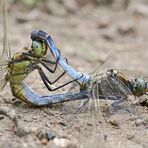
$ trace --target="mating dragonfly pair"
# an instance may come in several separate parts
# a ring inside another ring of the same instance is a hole
[[[96,72],[92,75],[90,75],[77,71],[69,65],[67,61],[62,55],[59,50],[56,46],[49,34],[41,30],[35,30],[31,32],[32,46],[23,52],[15,53],[11,58],[11,52],[9,47],[7,29],[7,11],[5,1],[4,2],[4,45],[0,62],[0,90],[2,90],[9,81],[13,96],[29,104],[36,106],[47,106],[58,103],[65,102],[72,102],[78,100],[83,100],[84,102],[82,103],[80,108],[85,106],[92,100],[97,100],[96,102],[101,99],[113,100],[112,106],[116,107],[117,105],[126,100],[126,98],[130,95],[137,97],[141,96],[147,93],[148,89],[148,83],[143,77],[139,76],[130,79],[123,74],[123,73],[116,69],[110,69],[103,73],[99,72]],[[43,96],[39,96],[28,87],[24,82],[25,79],[33,70],[37,70],[42,80],[46,87],[50,91],[54,91],[74,82],[78,82],[77,83],[79,87],[79,92],[71,92],[51,95]],[[58,64],[62,68],[64,72],[58,77],[55,80],[51,81],[45,73],[42,67],[44,67],[48,72],[53,73],[56,71]],[[60,86],[53,89],[52,90],[51,85],[57,82],[64,74],[68,74],[72,79],[72,80]],[[53,56],[55,60],[54,61],[49,58],[44,58],[46,57],[48,49]],[[54,65],[53,70],[50,66],[50,64]]]
[[[83,106],[92,99],[103,99],[112,100],[116,101],[111,105],[114,106],[124,101],[130,95],[137,97],[141,96],[147,93],[148,89],[148,83],[143,77],[139,76],[130,79],[117,69],[110,69],[103,73],[97,72],[92,75],[85,74],[77,71],[68,64],[66,59],[62,55],[59,49],[57,48],[49,34],[41,30],[35,30],[31,32],[32,45],[31,48],[25,51],[14,54],[13,57],[6,59],[3,57],[8,57],[10,50],[4,47],[2,57],[0,62],[1,88],[5,88],[4,87],[8,81],[9,82],[13,96],[29,104],[37,106],[47,106],[58,103],[69,101],[81,100],[85,100],[82,106]],[[26,77],[34,70],[38,70],[40,76],[47,89],[50,91],[54,91],[69,84],[73,82],[77,82],[79,86],[79,92],[73,92],[57,94],[44,96],[39,96],[34,92],[23,82]],[[53,81],[49,80],[42,68],[39,64],[40,64],[46,69],[53,74],[56,70],[58,64],[65,71],[58,77]],[[52,89],[50,86],[59,80],[66,72],[73,80],[66,83],[56,88]],[[49,60],[51,59],[44,58],[47,52],[49,49],[56,61]],[[49,64],[55,65],[53,70],[49,66]]]

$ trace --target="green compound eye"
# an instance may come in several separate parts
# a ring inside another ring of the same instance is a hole
[[[38,50],[40,50],[42,48],[42,44],[41,43],[37,41],[33,41],[32,45],[33,47],[33,49]]]
[[[133,91],[136,96],[140,96],[146,93],[147,87],[147,82],[143,79],[145,78],[140,77],[136,77],[132,82],[133,86]]]
[[[35,57],[39,58],[43,56],[44,48],[43,50],[42,43],[38,41],[33,41],[32,46],[33,50],[32,48],[32,53]]]

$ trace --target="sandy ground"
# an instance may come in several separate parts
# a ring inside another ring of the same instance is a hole
[[[9,6],[9,13],[8,17],[9,25],[9,34],[12,52],[18,51],[31,44],[30,33],[33,29],[41,29],[46,31],[52,36],[63,56],[67,57],[69,64],[78,70],[88,73],[92,73],[95,69],[103,70],[111,68],[117,68],[128,72],[134,76],[137,73],[146,77],[148,72],[147,65],[148,50],[147,49],[148,32],[147,28],[148,22],[148,5],[138,1],[131,1],[127,8],[101,6],[87,5],[79,9],[73,10],[74,12],[65,11],[60,7],[50,13],[44,5],[40,8],[35,8],[30,10],[26,9],[20,5]],[[22,103],[13,98],[8,85],[0,94],[0,106],[7,107],[11,110],[14,110],[19,117],[19,128],[15,127],[11,119],[7,118],[6,116],[0,115],[0,147],[6,148],[9,147],[23,147],[21,148],[32,147],[85,147],[126,148],[124,147],[133,148],[144,148],[148,147],[148,107],[135,104],[136,114],[129,113],[123,114],[118,113],[112,116],[106,116],[106,122],[103,118],[98,120],[98,114],[95,118],[86,113],[76,114],[63,114],[60,111],[61,106],[53,107],[48,107],[37,108],[31,107],[24,103]],[[50,94],[42,83],[37,72],[34,72],[30,75],[29,75],[26,81],[34,90],[41,94]],[[0,27],[1,32],[0,37],[0,49],[2,49],[3,28],[2,23],[2,18],[1,16]],[[65,78],[55,85],[56,86],[64,82]],[[53,74],[51,78],[56,77],[57,74]],[[147,99],[146,95],[144,97],[138,99]],[[106,105],[103,101],[101,106]],[[66,91],[68,87],[61,90]],[[59,93],[58,91],[53,93]]]

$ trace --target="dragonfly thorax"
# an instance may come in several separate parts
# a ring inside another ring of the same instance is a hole
[[[35,69],[31,68],[33,67],[32,65],[36,63],[33,63],[33,61],[27,59],[27,58],[23,53],[19,52],[17,53],[15,53],[12,58],[8,65],[9,66],[9,70],[7,76],[7,81],[9,81],[11,83],[22,83],[23,81],[28,75],[30,73]]]

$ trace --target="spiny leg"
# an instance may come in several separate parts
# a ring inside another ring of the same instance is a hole
[[[41,59],[37,59],[32,55],[30,55],[32,54],[28,52],[24,52],[22,53],[26,56],[30,56],[28,58],[30,59],[31,56],[31,60],[36,61],[38,60],[40,64],[42,64],[49,72],[54,73],[56,71],[58,63],[58,61],[54,61],[43,59],[39,60]],[[46,63],[48,63],[52,64],[56,64],[55,68],[53,69],[55,70],[53,70],[47,66]],[[52,84],[59,80],[66,72],[63,72],[59,77],[52,82],[50,83]],[[45,63],[43,62],[47,62]],[[59,56],[59,58],[60,58],[60,57]],[[66,60],[67,62],[67,59]]]
[[[46,69],[52,73],[54,73],[56,71],[58,64],[59,58],[60,60],[61,53],[58,49],[59,53],[59,56],[56,62],[55,60],[54,62],[49,60],[44,59],[40,60],[40,62]],[[49,64],[53,63],[56,64],[54,69],[53,70],[48,67],[45,63],[51,63]]]
[[[40,62],[49,72],[54,73],[56,71],[59,59],[60,59],[60,54],[61,56],[60,50],[59,53],[60,53],[57,61],[52,61],[44,59],[43,58]],[[49,64],[53,63],[51,64],[56,64],[54,69],[53,70],[49,68],[46,64],[47,63],[51,63]],[[58,77],[58,78],[54,80],[51,84],[53,84],[61,78],[66,72],[65,71],[59,76]],[[67,64],[68,64],[68,61],[66,57],[65,59]],[[44,62],[45,62],[45,63],[44,64]]]
[[[54,91],[63,87],[67,85],[80,79],[83,77],[83,73],[82,76],[77,79],[70,81],[56,88],[52,89],[49,85],[49,84],[53,84],[54,83],[50,81],[45,74],[40,66],[36,66],[36,68],[38,71],[40,75],[42,80],[49,91]]]
[[[44,62],[41,62],[41,63],[46,69],[52,73],[54,73],[55,72],[57,68],[58,62],[54,64],[56,64],[56,65],[54,69],[55,70],[50,69]],[[57,76],[59,77],[49,84],[53,84],[61,78],[66,72],[65,71],[59,76]],[[48,60],[44,60],[42,61],[49,62]],[[68,61],[65,57],[65,59],[68,64]]]
[[[50,69],[45,63],[41,62],[41,63],[49,72],[54,73],[55,72],[57,68],[57,63],[56,65],[54,69],[55,70]],[[57,77],[58,78],[53,81],[49,83],[52,84],[53,84],[61,78],[66,72],[64,71],[61,75]]]
[[[23,52],[24,55],[29,56],[31,57],[31,58],[31,60],[35,61],[39,61],[39,63],[43,65],[49,72],[54,73],[56,71],[59,59],[60,59],[60,50],[59,52],[59,56],[57,61],[53,61],[45,59],[37,59],[29,52]],[[58,77],[58,78],[51,82],[52,81],[46,80],[50,83],[48,84],[53,84],[61,78],[66,72],[65,71],[59,76]],[[53,70],[46,65],[46,63],[52,64],[56,64],[55,68]],[[68,64],[68,61],[65,57],[65,59]],[[29,59],[30,59],[30,58],[28,56]]]
[[[58,63],[58,61],[54,61],[47,59],[49,60],[45,59],[42,59],[38,58],[33,55],[31,55],[33,54],[29,51],[25,52],[22,52],[22,54],[26,56],[26,58],[30,59],[28,60],[39,61],[43,61],[50,64],[54,64],[53,65]]]
[[[50,91],[54,91],[59,89],[73,82],[77,81],[78,79],[82,78],[81,77],[76,80],[73,80],[68,82],[58,87],[55,88],[54,89],[50,88],[50,86],[48,85],[51,84],[49,83],[50,82],[48,78],[43,73],[42,74],[40,73],[40,75],[45,85],[45,84],[48,90]],[[49,83],[49,84],[48,84]]]
[[[76,115],[79,111],[80,112],[84,109],[86,105],[90,100],[90,98],[86,100],[85,100],[78,108],[75,113]]]

